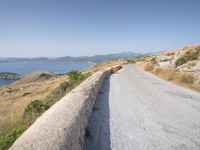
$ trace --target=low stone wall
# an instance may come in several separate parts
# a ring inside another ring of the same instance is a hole
[[[40,117],[36,121],[33,125],[28,128],[22,135],[22,136],[18,138],[10,149],[13,150],[61,150],[65,149],[70,150],[81,150],[83,147],[85,136],[85,129],[94,104],[95,100],[102,85],[103,81],[106,76],[110,75],[113,70],[116,71],[122,67],[116,66],[116,67],[104,70],[97,72],[83,82],[77,87],[56,103],[49,109]]]

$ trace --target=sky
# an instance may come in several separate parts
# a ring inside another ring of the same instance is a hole
[[[77,56],[113,53],[128,51],[139,53],[145,53],[170,49],[178,48],[186,45],[200,43],[200,0],[0,0],[0,57],[51,57],[68,56]]]

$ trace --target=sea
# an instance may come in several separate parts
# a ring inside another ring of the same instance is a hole
[[[42,61],[28,61],[10,62],[0,62],[0,72],[9,72],[21,74],[30,73],[33,71],[41,70],[53,72],[58,73],[67,73],[73,70],[83,70],[91,67],[95,64],[91,63],[83,62],[76,62],[58,61],[44,61],[40,60]],[[15,80],[10,80],[0,79],[0,85],[6,85],[15,82]]]

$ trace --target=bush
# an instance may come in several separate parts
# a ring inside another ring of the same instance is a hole
[[[36,119],[38,117],[45,111],[50,107],[43,102],[39,100],[35,100],[33,101],[29,104],[27,106],[24,112],[24,115],[23,115],[25,123],[29,125],[33,123]]]
[[[48,107],[48,106],[43,103],[42,101],[36,100],[34,101],[33,101],[26,107],[25,112],[26,113],[40,113],[49,108]]]
[[[32,93],[28,92],[27,92],[25,93],[21,96],[26,96]]]
[[[27,128],[27,126],[25,125],[20,125],[10,130],[10,132],[4,135],[2,135],[4,134],[0,135],[0,149],[8,149],[14,142]]]
[[[68,75],[70,79],[71,82],[77,82],[81,81],[85,79],[85,77],[81,72],[74,70],[70,72],[69,71]]]
[[[190,74],[184,73],[183,72],[180,76],[180,79],[179,80],[183,83],[189,84],[193,84],[194,82],[194,76]]]
[[[155,66],[149,64],[145,65],[144,69],[147,71],[151,71],[155,68],[153,67]]]
[[[186,63],[187,63],[188,59],[186,57],[183,57],[179,58],[176,62],[176,66],[180,66]]]
[[[153,57],[153,59],[152,57],[150,61],[152,65],[153,63],[154,65],[158,63],[157,62],[156,57]]]
[[[135,59],[126,59],[126,62],[129,63],[136,63]]]
[[[165,54],[167,56],[175,55],[175,52],[174,51],[170,51]]]
[[[188,62],[188,61],[197,60],[200,55],[200,48],[195,49],[197,50],[191,51],[187,51],[184,56],[180,57],[176,62],[176,66],[180,66]]]
[[[64,82],[62,83],[49,94],[45,99],[46,105],[50,106],[49,107],[51,106],[60,99],[64,96],[67,90],[67,87],[68,89],[71,85],[67,82]]]

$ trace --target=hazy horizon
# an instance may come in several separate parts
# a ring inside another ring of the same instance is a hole
[[[162,1],[158,0],[147,1],[143,0],[112,0],[108,1],[88,0],[83,1],[79,0],[74,1],[62,0],[32,0],[28,1],[24,0],[14,0],[4,1],[0,1],[0,58],[16,57],[18,58],[53,57],[74,56],[72,57],[83,56],[89,56],[123,52],[130,51],[136,53],[144,53],[155,52],[182,47],[186,45],[200,43],[200,32],[199,28],[200,24],[200,0],[194,0],[189,1],[175,0]]]
[[[38,58],[47,58],[52,59],[56,58],[69,57],[91,57],[101,55],[110,55],[124,53],[129,53],[142,54],[140,55],[144,54],[148,54],[146,53],[136,53],[132,51],[120,51],[122,52],[118,52],[112,53],[113,52],[109,53],[105,53],[92,55],[87,55],[73,56],[69,55],[61,56],[54,57],[48,56],[50,57],[46,56],[42,56],[30,57],[0,57],[0,59],[7,59],[12,58],[10,59],[15,58],[23,58],[21,59],[25,58],[23,59],[29,58],[27,59]]]

